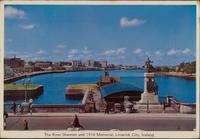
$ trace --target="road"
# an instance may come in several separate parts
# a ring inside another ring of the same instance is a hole
[[[87,113],[89,114],[77,114],[79,119],[80,124],[87,130],[109,130],[113,129],[126,130],[136,130],[138,129],[152,131],[177,131],[179,130],[184,131],[188,130],[191,131],[195,128],[196,124],[195,115],[189,115],[191,114],[186,115],[168,114],[91,114]],[[19,116],[9,116],[7,119],[7,126],[6,130],[23,130],[23,122],[25,118],[28,122],[29,128],[31,130],[61,130],[66,129],[68,125],[72,122],[74,118],[74,114],[49,114],[45,116],[45,114],[37,114],[30,116],[31,115]]]

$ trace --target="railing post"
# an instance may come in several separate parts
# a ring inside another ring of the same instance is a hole
[[[149,113],[149,101],[147,101],[147,113]]]
[[[174,97],[172,96],[167,96],[167,103],[170,108],[171,105],[171,99]]]

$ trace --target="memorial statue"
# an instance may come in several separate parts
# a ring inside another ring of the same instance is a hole
[[[152,79],[150,79],[147,83],[147,89],[149,93],[153,93],[157,94],[157,90],[158,92],[157,88],[158,88],[154,80]]]
[[[147,72],[152,72],[154,68],[152,65],[153,61],[150,60],[148,56],[147,62],[146,60],[145,64],[146,65],[144,65],[147,70]]]

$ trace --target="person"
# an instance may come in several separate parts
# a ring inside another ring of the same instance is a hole
[[[67,128],[67,129],[72,128],[78,128],[80,130],[84,130],[84,128],[79,122],[78,115],[77,117],[76,113],[73,121]]]
[[[24,121],[24,130],[28,130],[29,128],[28,127],[28,123],[26,119]]]
[[[105,114],[109,114],[109,107],[107,103],[105,103]]]
[[[16,104],[14,100],[13,103],[12,109],[14,114],[16,114]]]
[[[32,116],[32,102],[30,105],[29,111]]]
[[[6,112],[4,112],[4,118],[3,116],[4,120],[4,129],[6,129],[6,118],[8,118],[8,113]]]
[[[20,113],[21,111],[21,104],[17,105],[17,112]]]

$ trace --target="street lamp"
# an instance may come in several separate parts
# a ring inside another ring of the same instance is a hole
[[[24,80],[25,86],[26,86],[25,93],[25,102],[28,102],[27,98],[28,96],[27,94],[28,92],[27,93],[28,85],[30,85],[30,81],[31,81],[29,76],[26,76],[26,79],[28,80]]]
[[[28,92],[27,88],[28,90],[28,85],[30,85],[31,79],[30,81],[30,77],[26,75],[26,77],[23,81],[23,86],[24,84],[26,88],[25,91],[25,98],[24,102],[22,102],[21,106],[23,110],[21,111],[24,112],[28,112],[29,110],[29,106],[28,97],[27,92],[28,94],[27,90]]]

